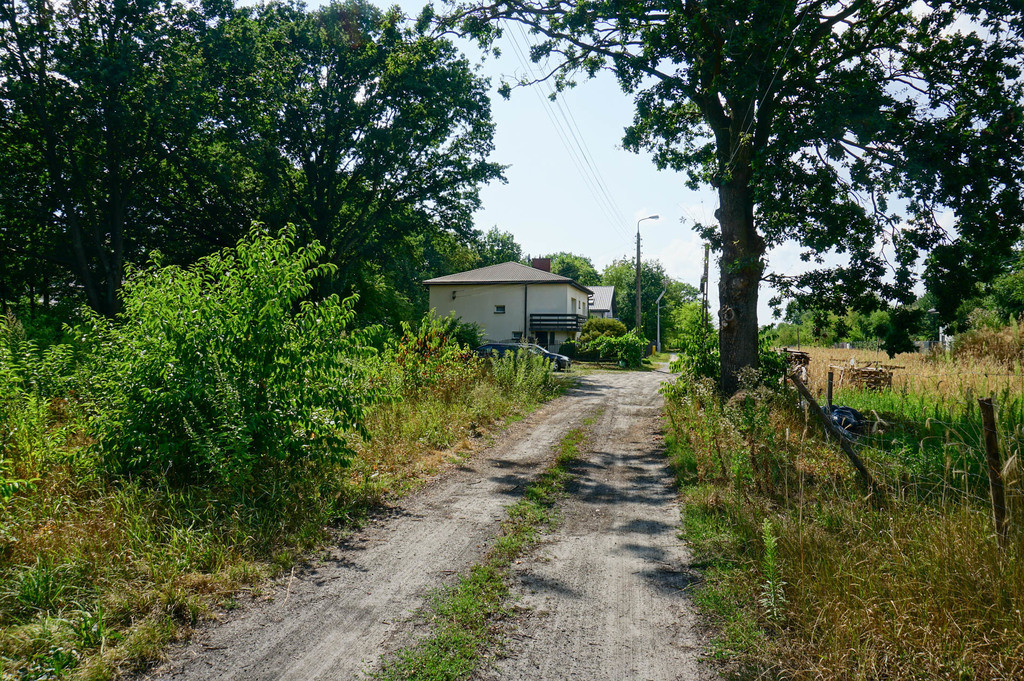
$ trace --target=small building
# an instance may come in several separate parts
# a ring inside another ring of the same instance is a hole
[[[551,273],[549,259],[535,259],[534,268],[512,261],[427,280],[423,282],[429,289],[429,306],[439,315],[456,314],[464,321],[479,324],[487,342],[526,340],[556,351],[563,342],[577,337],[589,313],[589,297],[593,291],[569,278]]]
[[[590,316],[594,317],[609,318],[617,318],[617,308],[615,300],[615,286],[594,286],[590,287],[593,292],[589,299],[589,308]]]

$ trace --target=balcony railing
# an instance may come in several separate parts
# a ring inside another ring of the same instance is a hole
[[[580,331],[583,325],[586,320],[585,316],[570,314],[530,314],[530,331]]]

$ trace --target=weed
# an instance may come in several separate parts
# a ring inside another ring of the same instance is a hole
[[[79,649],[103,648],[108,640],[120,638],[118,634],[109,630],[105,621],[103,608],[101,604],[94,612],[81,611],[76,619],[72,621],[70,626],[76,637]]]
[[[762,558],[763,583],[759,602],[764,608],[767,616],[770,620],[778,622],[782,620],[784,616],[783,609],[786,604],[784,589],[786,584],[780,577],[778,561],[778,555],[777,540],[770,519],[765,517],[762,526],[762,538],[764,546],[764,552]]]

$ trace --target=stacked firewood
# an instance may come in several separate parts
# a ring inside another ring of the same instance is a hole
[[[809,354],[802,351],[786,348],[784,349],[790,373],[796,373],[805,383],[808,379],[808,371],[811,358]]]
[[[892,389],[893,372],[904,367],[895,365],[868,363],[859,367],[852,359],[849,364],[830,365],[829,369],[838,374],[838,383],[854,388],[875,390]]]

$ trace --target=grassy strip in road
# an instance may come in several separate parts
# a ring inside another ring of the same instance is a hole
[[[510,614],[511,595],[508,584],[512,562],[534,543],[542,530],[551,527],[556,519],[554,507],[571,477],[570,468],[579,456],[580,446],[586,438],[586,428],[576,428],[569,431],[560,442],[555,462],[526,490],[523,498],[508,508],[507,515],[496,541],[481,563],[476,565],[453,586],[438,593],[431,604],[431,633],[418,643],[389,656],[375,678],[381,681],[394,681],[412,679],[438,681],[468,678],[500,638],[498,623]],[[593,425],[596,416],[584,420],[584,426]]]

